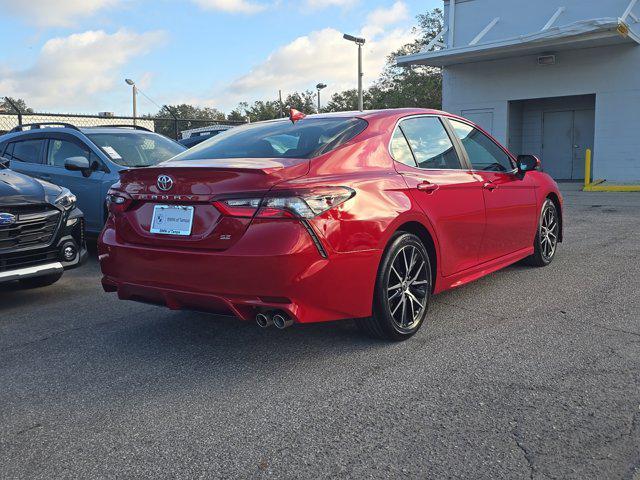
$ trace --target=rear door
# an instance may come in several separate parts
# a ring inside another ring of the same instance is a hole
[[[82,141],[71,135],[56,133],[49,136],[43,168],[51,179],[52,183],[68,188],[77,198],[78,205],[83,212],[88,230],[93,232],[101,229],[104,222],[104,197],[102,193],[102,182],[105,174],[100,167],[100,163],[96,156]],[[94,167],[92,171],[88,172],[70,171],[65,168],[65,160],[71,157],[86,157]]]
[[[396,168],[404,177],[412,195],[435,229],[440,247],[440,269],[443,275],[448,276],[477,265],[485,222],[485,213],[481,181],[470,172],[460,156],[451,135],[439,117],[435,116],[417,116],[401,120],[393,135],[390,152],[396,161]]]
[[[450,119],[448,121],[462,144],[472,166],[474,175],[481,180],[486,214],[486,228],[480,252],[480,262],[485,262],[532,246],[538,217],[535,190],[535,184],[531,175],[520,176],[516,175],[515,163],[505,149],[478,129],[464,122]]]
[[[4,156],[10,160],[10,168],[15,171],[37,178],[49,181],[51,180],[43,170],[43,154],[45,141],[43,137],[30,135],[27,138],[23,137],[9,143]]]

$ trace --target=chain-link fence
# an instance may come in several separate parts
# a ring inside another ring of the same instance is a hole
[[[85,127],[115,125],[113,126],[136,125],[167,136],[174,139],[179,139],[189,136],[191,129],[206,129],[205,127],[217,128],[234,126],[244,123],[242,122],[166,117],[140,117],[136,118],[123,116],[99,115],[60,114],[50,113],[16,113],[0,112],[0,134],[5,133],[21,125],[34,124],[69,124],[80,128]]]

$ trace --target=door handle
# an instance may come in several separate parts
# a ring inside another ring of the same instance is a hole
[[[497,189],[497,185],[495,183],[491,182],[486,182],[483,184],[483,188],[490,191]]]
[[[427,181],[418,184],[416,188],[420,191],[423,191],[428,193],[432,193],[438,189],[440,187],[436,184],[434,184]]]

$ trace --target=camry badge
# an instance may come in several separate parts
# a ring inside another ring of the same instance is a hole
[[[8,213],[0,213],[0,226],[7,226],[12,225],[17,222],[16,221],[16,216],[12,214]]]
[[[166,175],[160,175],[157,179],[157,185],[160,190],[165,191],[169,191],[173,186],[173,180],[170,176]]]

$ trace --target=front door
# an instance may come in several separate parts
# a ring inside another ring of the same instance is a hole
[[[485,212],[481,182],[463,166],[453,143],[440,119],[436,116],[419,116],[403,120],[395,131],[390,150],[397,162],[395,167],[403,176],[409,188],[409,192],[431,223],[437,235],[440,248],[440,263],[439,268],[443,276],[448,276],[477,265],[485,222]]]
[[[101,169],[95,168],[85,173],[77,171],[70,171],[65,168],[65,162],[67,158],[80,156],[88,159],[91,165],[98,160],[86,145],[71,135],[55,134],[49,139],[45,157],[44,168],[53,183],[67,188],[76,195],[79,208],[83,211],[88,231],[99,231],[103,225],[103,208],[104,198],[102,194],[102,184],[104,173]]]
[[[545,112],[543,116],[543,134],[542,157],[544,171],[557,180],[584,180],[584,168],[586,149],[593,149],[595,110],[590,110],[576,110],[549,112]]]
[[[455,133],[461,142],[472,166],[474,175],[482,182],[484,203],[486,212],[486,224],[479,256],[480,264],[533,246],[538,216],[534,182],[530,176],[520,177],[516,175],[515,164],[507,152],[493,140],[479,130],[466,123],[449,119]]]

